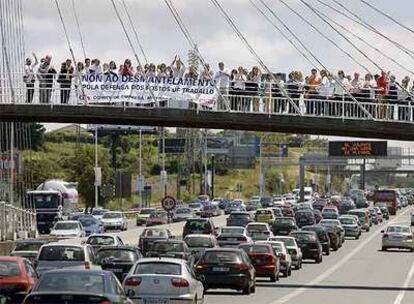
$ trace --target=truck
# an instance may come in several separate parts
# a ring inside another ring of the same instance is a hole
[[[48,234],[56,222],[63,219],[64,199],[60,191],[54,190],[37,190],[33,191],[27,191],[27,198],[25,201],[25,208],[32,210],[36,212],[37,229],[40,234]]]
[[[386,205],[389,211],[390,215],[396,215],[397,210],[398,206],[398,195],[396,190],[388,189],[380,189],[378,190],[374,190],[371,197],[370,198],[373,202],[374,206]]]

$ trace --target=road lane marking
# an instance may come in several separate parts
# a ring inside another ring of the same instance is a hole
[[[407,276],[405,280],[402,288],[393,303],[396,304],[400,304],[404,298],[406,290],[408,287],[411,281],[414,274],[414,263],[413,263]]]
[[[370,235],[361,243],[356,247],[341,260],[326,271],[311,281],[306,284],[308,285],[315,285],[326,279],[346,263],[357,253],[364,247],[380,234],[382,229],[379,229]],[[283,304],[288,302],[308,290],[309,289],[305,287],[301,287],[277,300],[270,303],[271,304]],[[394,223],[398,221],[404,215],[408,212],[412,210],[411,208],[406,210],[391,221],[383,224],[389,225]]]

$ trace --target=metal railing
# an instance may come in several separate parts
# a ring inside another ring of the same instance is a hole
[[[27,87],[23,82],[16,88],[3,87],[0,93],[0,103],[7,104],[13,103],[22,104],[33,104],[53,107],[55,105],[80,106],[129,107],[152,108],[156,107],[190,109],[196,109],[200,111],[228,111],[240,113],[251,113],[267,115],[283,115],[343,119],[374,120],[410,123],[414,121],[414,99],[407,91],[402,98],[396,91],[391,91],[386,95],[381,95],[380,89],[362,89],[357,94],[354,90],[352,96],[343,95],[320,95],[317,88],[313,88],[309,86],[304,86],[299,89],[291,89],[287,83],[283,88],[273,83],[259,83],[254,90],[249,89],[239,90],[231,86],[227,89],[223,90],[217,98],[217,103],[212,107],[198,105],[187,99],[157,98],[156,102],[150,103],[138,103],[122,100],[118,102],[86,102],[80,98],[82,94],[80,87],[76,85],[77,81],[73,79],[70,88],[63,88],[53,79],[46,88],[36,80],[32,87]],[[397,92],[401,95],[401,91]]]
[[[36,213],[29,210],[22,209],[6,203],[4,202],[0,202],[0,241],[23,239],[37,236],[36,219]]]

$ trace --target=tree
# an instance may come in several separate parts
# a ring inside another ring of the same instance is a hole
[[[95,196],[95,189],[94,185],[95,179],[95,174],[94,170],[95,164],[95,149],[93,145],[87,145],[75,151],[74,155],[66,157],[62,162],[62,166],[68,171],[68,177],[70,181],[78,182],[78,191],[82,200],[83,200],[86,206],[90,207],[94,206]],[[102,184],[105,185],[112,184],[113,173],[110,164],[110,155],[108,150],[100,147],[98,153],[99,157],[98,161],[102,171]],[[107,197],[102,195],[99,197],[100,205],[107,203]]]

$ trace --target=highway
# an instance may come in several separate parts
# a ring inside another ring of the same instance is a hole
[[[209,290],[206,296],[206,304],[221,304],[232,303],[236,300],[240,304],[246,303],[267,304],[305,304],[324,303],[347,304],[353,303],[392,304],[414,304],[414,254],[407,251],[390,251],[384,252],[380,251],[381,243],[381,231],[390,223],[408,223],[410,212],[414,211],[413,207],[402,211],[389,221],[371,228],[370,232],[364,233],[359,240],[347,239],[342,248],[328,256],[324,255],[322,264],[316,264],[312,261],[305,261],[302,269],[293,271],[291,277],[287,278],[281,277],[277,283],[271,283],[267,280],[258,278],[256,293],[249,296],[246,296],[231,290]],[[140,234],[144,227],[136,227],[131,220],[128,231],[117,233],[127,244],[136,245]],[[183,223],[175,223],[167,225],[173,234],[180,238]],[[217,227],[225,225],[225,215],[212,219]],[[80,242],[72,239],[63,242]]]

